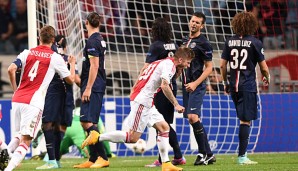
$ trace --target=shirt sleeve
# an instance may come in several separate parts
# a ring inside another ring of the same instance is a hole
[[[168,59],[166,60],[165,60],[161,62],[162,68],[162,70],[161,79],[165,79],[168,83],[171,83],[171,79],[172,79],[176,72],[176,68],[173,62],[169,59]]]
[[[16,65],[18,69],[22,68],[22,67],[26,62],[26,60],[30,51],[29,50],[25,50],[19,54],[16,59],[13,63],[16,64]]]
[[[147,55],[146,53],[146,58],[145,62],[147,63],[151,63],[159,59],[159,57],[162,51],[163,53],[164,49],[164,48],[159,46],[155,46],[155,44],[151,44],[149,48]]]
[[[212,61],[213,54],[213,50],[211,44],[206,42],[201,45],[198,45],[199,50],[200,49],[199,53],[202,53],[198,55],[201,56],[202,56],[204,61]]]
[[[100,57],[98,58],[104,57],[104,54],[101,52],[105,52],[106,42],[103,40],[97,39],[93,39],[89,41],[87,41],[87,54],[88,58],[93,57]]]
[[[224,48],[222,53],[221,58],[226,60],[229,61],[230,55],[228,49],[229,51],[228,41],[228,39],[225,43]]]
[[[53,67],[54,65],[55,71],[61,76],[59,77],[64,78],[70,76],[70,72],[67,67],[67,65],[66,65],[64,60],[59,54],[55,53],[54,53],[52,57],[53,63]]]
[[[256,41],[255,47],[256,53],[256,57],[258,62],[260,62],[264,60],[265,60],[264,51],[263,45],[262,45],[261,41]]]

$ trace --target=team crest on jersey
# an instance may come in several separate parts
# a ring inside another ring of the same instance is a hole
[[[196,45],[196,43],[194,42],[192,42],[189,47],[192,48],[194,48]]]
[[[261,52],[264,56],[264,48],[263,49],[262,47]]]

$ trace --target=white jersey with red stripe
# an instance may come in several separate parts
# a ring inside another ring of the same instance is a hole
[[[167,58],[165,59],[156,61],[151,63],[143,72],[140,76],[138,81],[137,82],[132,94],[130,98],[131,101],[134,101],[147,107],[152,107],[153,103],[154,94],[156,93],[159,88],[161,84],[161,80],[164,79],[169,83],[176,71],[176,68],[173,61],[175,59],[171,58]]]
[[[43,110],[44,106],[47,89],[56,71],[62,78],[69,77],[70,73],[62,57],[58,54],[52,51],[50,47],[41,45],[29,50],[25,50],[17,56],[17,60],[21,60],[21,79],[18,87],[12,98],[12,102],[25,103],[36,107]]]

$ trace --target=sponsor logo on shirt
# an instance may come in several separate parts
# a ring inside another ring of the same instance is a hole
[[[90,48],[92,49],[87,49],[88,52],[95,51],[95,48]]]

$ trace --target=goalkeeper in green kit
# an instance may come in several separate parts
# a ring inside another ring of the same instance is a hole
[[[79,98],[77,101],[76,99],[76,107],[73,112],[73,118],[71,126],[67,128],[66,132],[60,146],[60,149],[61,155],[65,154],[69,152],[69,147],[73,145],[75,145],[80,152],[81,155],[86,158],[89,157],[89,151],[86,149],[81,149],[81,143],[85,140],[86,136],[80,122],[80,107],[79,107],[81,102]],[[104,146],[106,153],[109,158],[113,157],[117,157],[116,156],[115,154],[111,152],[109,143],[108,141],[104,141]],[[105,128],[101,118],[99,118],[98,125],[99,130],[100,134],[105,132]],[[33,146],[35,147],[37,146],[41,136],[38,136],[34,141]]]
[[[62,155],[68,153],[68,150],[71,145],[75,145],[79,150],[82,156],[87,157],[88,157],[88,151],[84,150],[81,149],[81,144],[85,139],[86,137],[83,129],[80,122],[80,107],[76,107],[74,110],[73,117],[72,126],[68,128],[63,139],[61,143],[60,150]],[[106,141],[102,143],[104,143],[104,147],[106,151],[107,156],[110,157],[115,157],[116,155],[111,152],[109,143],[110,142]],[[105,132],[105,128],[101,118],[99,118],[98,125],[99,131],[100,133],[104,133]],[[80,100],[77,100],[76,102],[76,106],[80,106]]]

